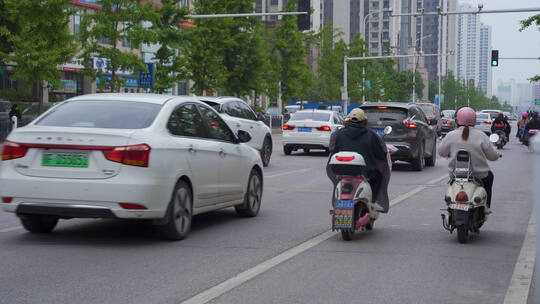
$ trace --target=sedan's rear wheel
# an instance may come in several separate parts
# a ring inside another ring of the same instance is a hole
[[[23,226],[26,230],[32,233],[49,233],[54,229],[58,222],[58,217],[46,215],[20,215],[20,219]]]
[[[417,158],[412,161],[413,169],[416,171],[422,171],[425,165],[424,150],[424,146],[422,145],[420,145],[418,154]]]
[[[167,211],[168,223],[162,227],[162,234],[166,239],[175,240],[181,240],[186,238],[191,228],[193,209],[192,195],[191,190],[187,183],[183,181],[179,181],[176,186]]]
[[[262,162],[264,167],[267,167],[269,164],[272,152],[272,142],[267,136],[264,141],[261,152],[261,156]]]
[[[244,202],[240,205],[235,206],[235,209],[238,215],[242,217],[253,217],[257,216],[260,209],[262,196],[262,179],[260,174],[257,170],[253,169],[249,177],[247,191],[245,195]]]
[[[284,146],[284,154],[287,155],[291,155],[292,151],[293,151],[293,148],[289,146]]]
[[[426,158],[425,162],[426,166],[431,167],[435,166],[436,160],[436,143],[433,143],[432,153],[431,156]]]

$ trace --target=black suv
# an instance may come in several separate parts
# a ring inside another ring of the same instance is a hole
[[[437,136],[435,131],[429,127],[428,121],[423,111],[415,103],[408,103],[389,102],[387,103],[365,103],[360,107],[365,111],[368,121],[368,126],[378,134],[382,136],[383,130],[386,126],[391,126],[393,130],[389,135],[383,137],[384,141],[395,146],[399,150],[392,154],[392,161],[406,161],[411,163],[414,170],[421,171],[426,166],[434,166],[436,159],[436,148]]]
[[[9,115],[11,108],[9,101],[3,100],[0,99],[0,143],[5,139],[10,132],[12,127],[11,122]]]

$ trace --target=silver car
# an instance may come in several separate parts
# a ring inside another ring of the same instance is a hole
[[[491,117],[489,113],[477,113],[476,121],[476,125],[475,127],[479,129],[488,135],[492,134],[491,133],[491,129],[492,123]]]

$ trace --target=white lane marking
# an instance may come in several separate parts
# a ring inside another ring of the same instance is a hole
[[[282,253],[251,268],[227,280],[188,299],[182,302],[182,304],[204,304],[220,296],[263,273],[301,253],[317,245],[335,235],[336,233],[328,231],[318,235],[311,239]],[[403,195],[401,195],[391,201],[389,206],[393,206],[402,201],[428,187],[426,186],[421,186]],[[428,183],[429,184],[434,184],[448,176],[447,174]]]
[[[525,238],[517,260],[511,280],[503,303],[506,304],[523,304],[527,303],[530,288],[534,270],[536,254],[535,229],[535,225],[534,214],[532,214],[529,221]]]
[[[254,278],[260,274],[301,253],[308,249],[309,249],[326,240],[335,234],[333,231],[327,231],[305,242],[282,253],[254,267],[235,276],[181,303],[184,304],[199,304],[206,303],[242,284]]]
[[[305,168],[307,169],[302,169],[291,171],[284,172],[271,175],[264,176],[264,178],[271,178],[276,177],[293,174],[300,173],[312,170],[311,168]]]
[[[0,233],[2,233],[18,230],[24,228],[21,226],[15,226],[17,227],[12,227],[8,228],[0,229]]]

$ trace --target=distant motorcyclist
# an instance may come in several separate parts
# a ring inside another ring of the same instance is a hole
[[[538,112],[534,111],[531,112],[531,117],[528,123],[526,124],[524,133],[527,134],[529,130],[532,130],[537,129],[535,130],[540,130],[540,121],[538,118]]]
[[[526,112],[522,112],[522,117],[518,120],[517,124],[517,128],[516,137],[521,138],[522,134],[522,129],[524,129],[528,121],[528,115]]]
[[[507,120],[504,116],[503,113],[499,113],[495,119],[492,124],[491,130],[492,134],[499,130],[503,131],[505,133],[506,139],[508,142],[510,131],[511,131],[511,127]]]
[[[456,160],[457,152],[462,149],[469,151],[470,155],[472,175],[482,180],[482,182],[487,193],[487,206],[490,207],[492,192],[492,188],[494,176],[488,165],[488,161],[494,161],[498,159],[499,155],[489,140],[488,136],[479,129],[473,128],[476,123],[476,112],[471,108],[465,107],[458,110],[456,114],[456,121],[459,128],[447,134],[439,147],[439,154],[441,157],[450,158],[449,167],[452,171]]]
[[[366,163],[366,174],[369,180],[373,195],[373,200],[377,200],[383,179],[383,174],[377,167],[377,160],[382,160],[386,163],[386,154],[385,145],[377,134],[367,128],[367,117],[362,109],[356,108],[350,112],[349,116],[350,120],[346,127],[337,133],[335,141],[334,153],[345,151],[352,151],[361,154]]]
[[[9,116],[10,118],[14,116],[20,121],[21,119],[21,115],[18,109],[18,105],[16,104],[14,104],[11,108],[10,113],[9,111]]]

